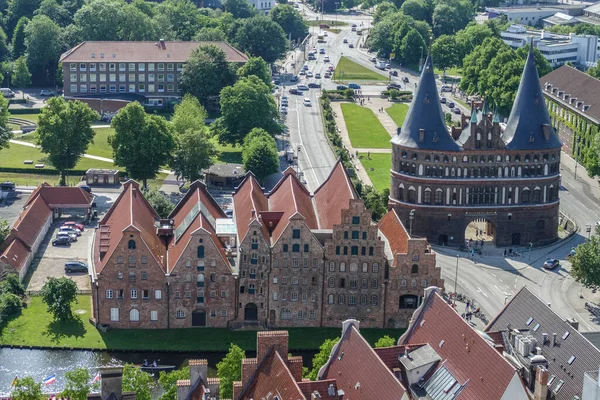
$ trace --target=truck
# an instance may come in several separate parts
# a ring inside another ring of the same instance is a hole
[[[386,62],[384,61],[380,61],[378,60],[375,65],[377,69],[385,70],[386,68]]]
[[[319,34],[318,37],[318,43],[322,43],[325,42],[324,37],[324,35],[323,34]]]

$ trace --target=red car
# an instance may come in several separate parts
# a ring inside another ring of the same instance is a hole
[[[74,228],[72,229],[77,229],[83,233],[84,227],[82,224],[78,224],[72,221],[68,221],[62,224],[64,225],[61,226],[67,227]]]

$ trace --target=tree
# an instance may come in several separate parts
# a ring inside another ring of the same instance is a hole
[[[402,59],[405,64],[414,64],[418,63],[421,57],[427,50],[427,46],[422,36],[414,29],[410,29],[409,31],[402,41],[402,44],[400,48]]]
[[[584,148],[582,152],[583,158],[582,162],[587,172],[588,176],[592,178],[596,176],[600,176],[600,145],[599,141],[598,136],[594,136],[594,138],[590,146]]]
[[[8,127],[8,119],[9,115],[8,108],[8,100],[4,96],[0,95],[0,150],[4,148],[8,148],[11,138],[12,140],[13,135],[12,131]]]
[[[367,209],[371,210],[373,220],[377,221],[385,215],[387,211],[387,204],[389,197],[389,188],[384,189],[380,192],[371,186],[364,186],[361,196],[364,200],[365,206]]]
[[[173,127],[174,132],[180,135],[182,135],[189,130],[200,131],[205,131],[205,120],[208,115],[205,109],[200,103],[198,99],[189,94],[185,94],[180,104],[176,104],[173,116],[170,121]]]
[[[172,152],[175,147],[175,141],[171,127],[163,117],[159,116],[146,114],[143,107],[137,102],[132,102],[120,110],[117,115],[113,118],[111,126],[115,129],[115,133],[107,138],[113,150],[113,157],[116,165],[124,167],[131,177],[143,181],[143,186],[147,187],[147,180],[154,178],[162,166],[170,162]]]
[[[50,277],[41,290],[42,301],[47,305],[49,311],[53,316],[54,320],[62,322],[67,321],[73,318],[71,307],[72,303],[77,303],[77,286],[74,281],[66,277],[56,278]]]
[[[373,50],[377,51],[377,55],[381,57],[388,57],[393,50],[394,28],[396,22],[391,18],[386,18],[378,23],[371,29],[371,33],[369,36],[369,45]]]
[[[375,348],[379,348],[395,346],[397,341],[393,338],[387,335],[386,335],[382,337],[375,343]]]
[[[285,33],[287,37],[291,37],[291,40],[297,40],[305,37],[308,31],[308,28],[299,12],[290,5],[282,5],[280,4],[271,9],[270,14],[271,19],[281,27]]]
[[[600,287],[600,232],[597,226],[595,235],[592,235],[589,240],[581,244],[577,247],[575,255],[571,259],[571,263],[572,265],[570,273],[575,279],[577,281],[587,287],[596,289]]]
[[[35,10],[39,8],[41,0],[11,0],[8,7],[7,14],[6,29],[10,32],[14,31],[14,29],[18,21],[21,17],[25,17],[32,18],[34,14]]]
[[[374,26],[380,22],[385,17],[388,15],[397,13],[398,9],[392,2],[386,1],[382,1],[377,7],[373,16],[373,22]]]
[[[50,162],[61,174],[61,185],[65,185],[65,174],[67,170],[74,168],[93,140],[95,133],[90,124],[99,118],[98,114],[85,103],[78,101],[67,101],[62,97],[55,97],[48,100],[47,106],[42,109],[38,122],[38,127],[35,132],[37,144],[41,147],[41,151],[47,154]]]
[[[181,77],[181,85],[185,93],[188,93],[197,98],[202,104],[206,105],[210,97],[217,96],[224,87],[231,85],[235,82],[235,74],[230,65],[227,61],[225,53],[222,49],[214,45],[203,45],[193,51],[183,69]]]
[[[146,199],[161,218],[167,218],[170,213],[171,213],[175,206],[169,199],[156,188],[151,188],[144,191],[144,196]]]
[[[69,13],[69,11],[55,0],[42,0],[40,5],[38,9],[34,12],[34,15],[46,15],[54,22],[58,25],[62,27],[68,25],[71,21],[71,16]]]
[[[13,58],[15,59],[25,54],[26,49],[25,42],[25,29],[27,25],[30,21],[28,17],[21,17],[18,21],[12,35],[12,50]]]
[[[118,0],[92,0],[77,11],[74,16],[74,24],[80,27],[82,32],[82,37],[89,41],[99,41],[120,40],[119,34],[124,18],[124,12],[125,2]]]
[[[155,21],[163,20],[158,24],[164,27],[158,32],[164,32],[179,40],[187,41],[191,40],[196,33],[202,26],[202,16],[196,5],[191,0],[166,0],[157,5],[155,11]]]
[[[457,46],[455,36],[445,35],[438,37],[432,45],[431,51],[435,66],[445,71],[447,69],[456,66],[459,61],[457,57]]]
[[[213,142],[210,141],[205,130],[194,130],[190,129],[178,137],[178,143],[174,153],[171,165],[176,175],[177,179],[183,178],[190,182],[200,179],[203,176],[202,171],[209,168],[213,163],[212,159],[219,154]]]
[[[278,152],[275,140],[265,131],[259,128],[255,128],[247,135],[250,137],[245,140],[242,153],[242,157],[245,169],[254,173],[254,174],[260,181],[267,176],[278,171],[280,165]]]
[[[12,389],[10,394],[10,398],[14,400],[42,400],[46,398],[42,391],[42,383],[36,382],[33,378],[28,376],[24,378],[18,379],[16,383]]]
[[[174,370],[170,372],[161,371],[159,377],[158,381],[163,390],[163,394],[159,398],[159,400],[177,400],[177,381],[191,378],[190,377],[190,370],[189,365],[179,370]]]
[[[262,128],[271,134],[280,132],[281,128],[276,121],[278,113],[274,98],[271,96],[269,87],[257,77],[251,76],[247,78],[241,78],[235,85],[222,89],[220,97],[220,103],[222,116],[217,119],[211,128],[218,136],[219,143],[241,144],[248,133],[254,128]]]
[[[120,40],[129,41],[145,41],[154,40],[159,36],[161,31],[159,28],[158,23],[142,11],[133,5],[128,4],[124,7],[123,11],[126,16],[122,21],[120,28],[119,35]]]
[[[271,76],[266,62],[260,57],[250,57],[246,63],[241,67],[237,71],[237,77],[248,77],[252,75],[256,76],[266,84],[270,87],[271,81]]]
[[[124,392],[128,391],[135,392],[137,400],[152,400],[152,391],[155,386],[155,382],[152,376],[131,364],[125,364],[123,368],[122,388]]]
[[[235,41],[242,51],[249,53],[252,56],[257,56],[261,57],[268,63],[273,63],[284,55],[287,48],[287,43],[284,31],[277,23],[264,16],[256,16],[242,21],[240,26],[235,35]]]
[[[9,273],[0,283],[0,293],[8,293],[13,294],[19,297],[23,297],[25,295],[25,291],[24,287],[16,273]]]
[[[251,18],[257,14],[257,10],[255,8],[251,7],[249,2],[245,0],[224,0],[223,4],[225,11],[232,14],[234,18],[238,19],[247,18]]]
[[[465,27],[473,17],[474,13],[471,3],[467,0],[444,0],[438,2],[433,12],[432,21],[433,32],[437,36],[444,34],[454,34]]]
[[[74,400],[86,400],[89,393],[91,392],[92,388],[90,384],[90,374],[88,368],[76,368],[65,373],[65,387],[60,396]]]
[[[456,55],[458,65],[462,65],[462,61],[466,55],[470,53],[477,46],[481,45],[486,38],[494,36],[493,32],[487,24],[482,24],[472,23],[463,29],[457,32],[455,36],[451,36],[455,39],[456,45]]]
[[[416,20],[426,20],[428,11],[426,6],[423,0],[407,0],[402,4],[401,9],[405,15],[410,16]]]
[[[16,61],[14,67],[14,75],[12,80],[13,86],[23,89],[28,86],[31,82],[31,74],[28,69],[25,57],[21,55]],[[25,98],[25,94],[23,90],[23,99]]]
[[[220,390],[219,397],[223,399],[233,398],[233,382],[241,380],[241,365],[242,361],[245,357],[245,352],[238,346],[234,344],[231,344],[228,352],[224,358],[217,365],[217,375],[220,379]]]
[[[27,63],[30,70],[42,71],[44,75],[39,78],[43,83],[52,82],[55,75],[55,70],[62,48],[60,38],[61,28],[45,15],[37,15],[27,25],[25,29],[25,42],[27,50]]]
[[[207,42],[214,41],[226,41],[227,37],[225,33],[221,28],[217,27],[204,27],[194,36],[194,40]]]
[[[313,358],[312,363],[313,367],[309,375],[309,380],[317,380],[317,376],[320,369],[329,359],[332,350],[335,345],[339,342],[340,338],[338,337],[334,339],[326,339],[321,345],[317,354]]]

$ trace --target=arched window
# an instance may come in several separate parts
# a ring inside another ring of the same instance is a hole
[[[343,295],[339,295],[338,298],[338,303],[340,304],[344,304],[345,302],[345,296]]]
[[[408,193],[408,202],[411,203],[415,203],[416,201],[416,191],[414,187],[410,187]]]
[[[185,264],[186,268],[190,268],[191,266],[191,260],[187,259],[185,262]]]
[[[533,192],[533,197],[532,199],[533,203],[540,203],[541,201],[541,189],[538,187],[536,187]]]
[[[346,263],[344,262],[340,262],[339,269],[340,272],[345,272],[346,270]]]
[[[457,177],[461,177],[461,171],[462,173],[460,166],[457,170]]]
[[[330,288],[334,288],[335,286],[335,279],[333,278],[329,278],[328,281],[328,287]]]
[[[434,201],[435,201],[435,204],[442,204],[443,194],[442,189],[436,189]]]
[[[309,252],[309,246],[308,244],[304,244],[304,250],[302,251],[306,252]]]
[[[530,192],[529,188],[526,187],[522,189],[521,196],[521,202],[524,203],[529,203],[530,201]]]
[[[426,288],[428,284],[428,281],[425,279],[424,278],[421,282],[421,287]]]
[[[197,275],[197,287],[204,287],[205,278],[203,273],[201,273]]]
[[[406,288],[407,284],[407,280],[406,279],[402,279],[400,283],[401,288]]]
[[[431,204],[431,190],[430,188],[426,188],[424,192],[423,203],[427,204]]]
[[[398,200],[403,201],[405,196],[404,195],[405,189],[403,184],[400,184],[398,192]]]
[[[462,162],[463,161],[464,162],[468,162],[468,156],[463,156]]]
[[[138,322],[139,320],[139,311],[136,309],[131,309],[129,315],[129,320],[133,322]]]
[[[496,160],[497,162],[501,162],[502,159],[500,155],[497,155]]]
[[[280,318],[283,320],[288,320],[292,319],[292,312],[288,309],[284,309],[286,308],[280,310]]]
[[[358,272],[358,263],[351,263],[349,268],[350,270],[350,272]]]
[[[132,239],[128,241],[128,250],[129,248],[131,250],[136,249],[136,244],[135,240]]]
[[[297,253],[300,251],[300,245],[298,244],[293,244],[292,247],[292,252]]]
[[[418,274],[419,270],[419,268],[417,264],[413,264],[411,268],[411,274]]]
[[[216,275],[217,274],[213,273],[211,274],[210,275],[210,281],[212,282],[216,282]]]
[[[412,279],[411,282],[411,287],[413,288],[417,287],[417,281],[416,279]]]

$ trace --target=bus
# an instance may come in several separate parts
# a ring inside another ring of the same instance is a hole
[[[319,34],[318,37],[318,43],[322,43],[325,42],[324,35],[325,34]]]

